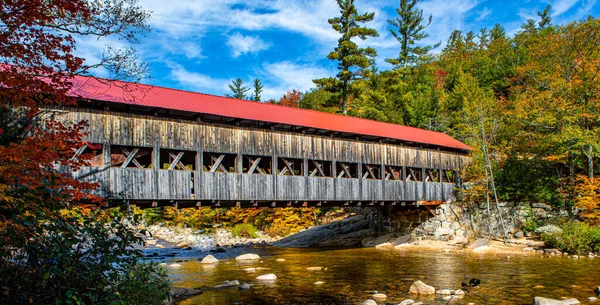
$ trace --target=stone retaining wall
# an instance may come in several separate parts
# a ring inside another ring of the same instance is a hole
[[[509,203],[500,203],[499,207],[503,221],[500,221],[499,215],[494,206],[490,206],[490,217],[488,217],[487,206],[483,204],[478,206],[467,206],[462,203],[448,203],[433,207],[426,207],[422,206],[417,209],[409,209],[401,207],[389,210],[379,210],[382,218],[380,232],[394,232],[398,234],[411,234],[418,238],[462,242],[475,237],[488,237],[490,233],[492,237],[503,237],[505,229],[509,238],[516,237],[522,237],[524,233],[522,231],[527,221],[540,220],[565,214],[552,211],[550,206],[543,204]]]

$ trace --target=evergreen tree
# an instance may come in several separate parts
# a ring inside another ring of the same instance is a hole
[[[384,59],[388,62],[396,66],[405,68],[410,64],[414,64],[417,59],[427,54],[433,48],[439,47],[440,43],[430,46],[415,46],[416,42],[430,36],[422,31],[431,24],[432,16],[430,15],[425,24],[423,21],[423,10],[420,10],[415,7],[420,0],[400,0],[400,7],[396,9],[398,16],[394,19],[387,20],[393,28],[389,31],[398,41],[401,45],[400,53],[398,58]]]
[[[250,90],[250,88],[246,87],[243,86],[243,80],[239,78],[238,78],[234,80],[233,79],[232,84],[228,85],[232,93],[233,94],[226,94],[227,98],[228,97],[239,99],[247,99],[246,92]]]
[[[379,33],[374,29],[360,26],[361,23],[365,23],[373,20],[375,13],[369,13],[359,14],[354,4],[354,0],[337,0],[340,10],[341,16],[327,20],[332,26],[332,28],[341,34],[338,45],[327,57],[331,60],[337,60],[339,72],[335,78],[327,78],[312,80],[320,88],[339,94],[342,102],[342,113],[347,114],[348,98],[357,94],[356,89],[353,85],[353,81],[363,75],[371,63],[370,58],[376,57],[376,50],[370,47],[364,48],[359,48],[357,44],[351,40],[357,37],[365,41],[369,37],[377,37]]]
[[[256,101],[260,101],[261,99],[261,94],[263,90],[263,86],[260,80],[261,79],[256,78],[254,81],[254,89],[253,100]]]
[[[550,17],[551,11],[551,5],[548,5],[543,11],[539,12],[537,12],[537,14],[540,18],[540,20],[538,23],[540,29],[544,29],[545,28],[551,24],[551,15]]]

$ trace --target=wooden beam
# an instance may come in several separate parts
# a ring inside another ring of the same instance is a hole
[[[259,167],[258,166],[262,158],[260,157],[255,158],[257,159],[252,159],[251,157],[247,157],[251,164],[251,165],[248,171],[249,174],[254,173],[254,171],[258,169],[258,172],[261,174],[265,174],[265,172]]]
[[[216,172],[216,171],[219,167],[223,172],[228,173],[228,171],[221,163],[226,155],[222,154],[217,158],[216,158],[212,155],[210,156],[213,163],[213,164],[210,169],[209,172]]]
[[[121,148],[123,154],[127,157],[126,159],[121,166],[121,168],[126,168],[130,162],[133,162],[136,167],[141,168],[143,168],[140,163],[136,160],[135,159],[136,156],[139,151],[139,147],[134,149],[130,152],[126,149],[125,148]]]
[[[72,156],[71,161],[72,161],[79,157],[85,150],[88,146],[89,145],[85,144],[83,146],[78,149],[74,151],[74,155]]]
[[[176,156],[174,153],[170,152],[169,151],[169,156],[174,159],[173,160],[170,165],[168,169],[169,170],[173,170],[178,164],[182,169],[183,170],[187,170],[187,166],[186,168],[185,165],[179,163],[181,163],[180,161],[184,154],[184,152],[179,152]]]

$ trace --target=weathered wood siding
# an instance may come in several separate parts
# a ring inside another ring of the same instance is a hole
[[[427,201],[454,200],[454,183],[382,180],[365,180],[357,178],[336,178],[336,171],[334,167],[330,177],[307,177],[307,168],[298,176],[277,176],[277,157],[303,159],[305,168],[310,160],[323,160],[335,165],[336,161],[358,164],[358,176],[362,174],[361,164],[379,165],[381,169],[386,165],[401,167],[404,173],[407,167],[459,171],[468,165],[470,158],[462,154],[431,149],[286,132],[255,129],[141,115],[75,108],[50,109],[51,118],[68,123],[75,123],[87,119],[90,127],[86,140],[92,143],[103,144],[105,148],[105,167],[85,168],[74,174],[88,181],[99,181],[101,186],[95,193],[115,198],[125,198],[136,200],[293,201]],[[202,172],[202,158],[204,152],[236,154],[239,161],[243,155],[264,156],[273,159],[271,174],[242,174],[242,165],[238,163],[235,173]],[[110,152],[106,152],[113,145],[152,148],[154,167],[145,169],[110,167]],[[157,162],[160,149],[193,151],[197,154],[196,171],[164,170]]]

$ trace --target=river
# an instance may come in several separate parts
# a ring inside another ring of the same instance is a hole
[[[579,299],[584,304],[594,304],[587,299],[594,296],[593,289],[600,284],[600,259],[581,257],[577,259],[566,256],[543,257],[539,254],[522,255],[488,254],[427,251],[409,251],[389,249],[362,248],[352,249],[301,249],[268,247],[263,249],[247,249],[247,251],[261,254],[261,259],[252,263],[238,263],[232,258],[225,258],[215,265],[204,265],[194,259],[179,263],[182,267],[175,269],[170,268],[169,272],[175,286],[192,288],[203,287],[205,293],[180,302],[185,305],[200,304],[359,304],[370,298],[373,291],[386,294],[387,300],[377,304],[396,304],[408,298],[428,304],[447,304],[440,295],[433,297],[417,297],[407,293],[412,282],[420,280],[439,289],[458,289],[463,282],[475,277],[481,280],[481,285],[453,304],[531,304],[534,295],[553,298],[572,297]],[[236,280],[254,285],[248,290],[241,290],[235,287],[220,289],[210,289],[226,280]],[[255,280],[256,276],[272,272],[278,277],[274,283],[261,283]],[[242,269],[250,267],[266,268],[250,274]],[[327,267],[325,271],[308,271],[307,267]],[[286,259],[282,263],[276,259]]]

